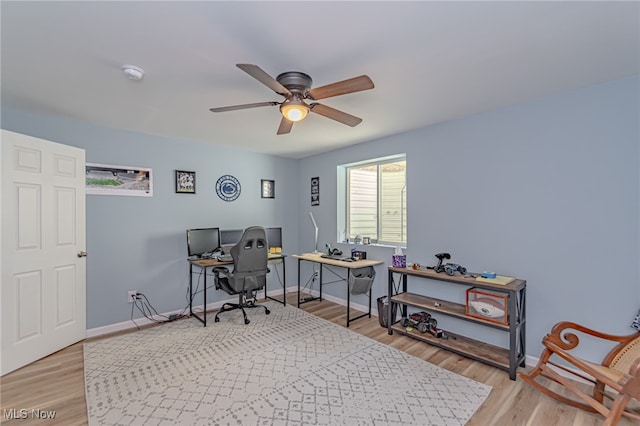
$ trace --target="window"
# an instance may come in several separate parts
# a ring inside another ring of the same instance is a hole
[[[406,157],[402,155],[349,165],[340,166],[344,177],[343,209],[339,207],[344,213],[344,236],[349,239],[368,237],[382,244],[406,244],[406,208],[407,204],[406,177]]]

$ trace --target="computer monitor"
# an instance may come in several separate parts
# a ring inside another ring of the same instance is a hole
[[[189,229],[186,231],[187,235],[187,240],[188,256],[206,257],[220,248],[220,233],[219,228],[202,228],[198,229]]]
[[[223,253],[228,254],[230,253],[230,249],[240,241],[244,232],[244,229],[232,229],[228,230],[220,230],[220,242]]]
[[[267,239],[269,250],[272,253],[277,253],[282,251],[282,228],[265,228]]]

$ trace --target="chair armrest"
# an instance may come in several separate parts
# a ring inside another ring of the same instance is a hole
[[[580,332],[594,337],[613,342],[626,343],[637,337],[637,333],[633,335],[629,335],[623,336],[604,333],[573,322],[563,321],[558,323],[552,328],[551,332],[544,337],[543,343],[549,342],[564,350],[570,350],[576,347],[579,343],[578,335],[571,331],[572,330]]]
[[[213,268],[213,272],[215,275],[219,275],[220,273],[229,274],[230,271],[229,270],[227,267],[223,267],[219,266]]]

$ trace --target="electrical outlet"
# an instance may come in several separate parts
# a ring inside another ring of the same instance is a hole
[[[130,303],[135,303],[135,302],[137,298],[137,291],[133,290],[129,291],[128,290],[127,302]]]

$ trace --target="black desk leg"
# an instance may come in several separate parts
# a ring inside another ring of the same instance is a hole
[[[347,283],[346,281],[347,287],[347,328],[349,327],[350,323],[350,292],[348,280],[349,275],[349,271],[347,268]]]
[[[203,293],[204,297],[203,318],[203,325],[206,327],[207,304],[207,277],[206,266],[204,269],[204,284]]]
[[[300,295],[301,297],[300,290],[300,273],[301,263],[301,259],[298,259],[298,263],[297,280],[298,286],[297,305],[298,309],[300,306]]]
[[[323,265],[324,264],[320,263],[319,280],[319,298],[321,302],[322,300],[322,296],[323,278]]]
[[[298,278],[298,308],[302,304],[313,301],[317,300],[322,301],[323,273],[323,264],[318,262],[308,261],[314,265],[314,269],[313,276],[307,281],[307,285],[311,281],[315,282],[316,278],[315,273],[315,265],[317,262],[320,266],[319,277],[319,297],[308,296],[301,300],[301,287],[300,283],[301,269],[301,263],[303,259],[298,258],[298,270],[297,274]],[[311,289],[312,292],[312,286]]]
[[[193,301],[193,292],[192,288],[193,288],[192,284],[193,270],[193,264],[190,263],[189,268],[190,273],[189,288],[189,307],[190,315],[193,315],[192,303]]]
[[[350,317],[350,296],[351,292],[350,290],[349,281],[351,270],[347,268],[347,277],[345,281],[347,290],[347,327],[349,327],[350,323],[356,320],[367,316],[371,319],[372,307],[372,288],[369,289],[369,307],[368,312],[360,315],[353,318]]]
[[[189,307],[190,315],[200,321],[206,328],[206,267],[199,266],[204,273],[204,284],[205,288],[204,293],[204,303],[205,308],[203,313],[203,317],[201,317],[194,312],[192,307],[194,297],[192,280],[193,276],[193,264],[190,264],[190,269],[189,267],[190,272],[189,291]]]
[[[265,299],[273,300],[286,306],[286,271],[284,259],[282,259],[283,271],[283,284],[282,282],[283,290],[283,300],[281,301],[275,298],[268,296],[268,291],[266,282],[265,281],[264,294]],[[277,264],[272,264],[273,268],[275,269],[277,268]],[[277,275],[277,271],[276,269],[276,273]]]

